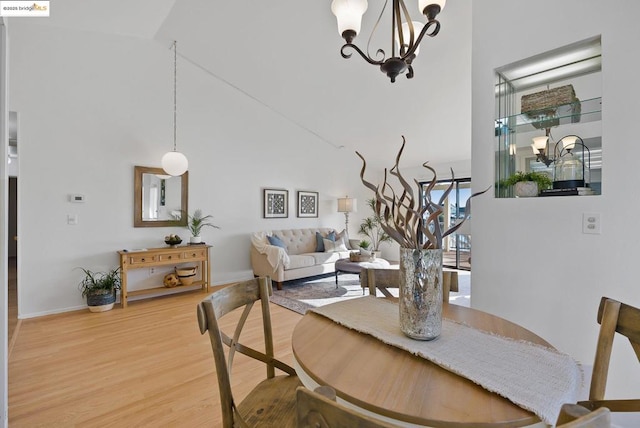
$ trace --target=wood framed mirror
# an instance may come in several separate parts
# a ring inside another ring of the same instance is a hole
[[[134,166],[134,227],[157,227],[186,226],[188,209],[188,171],[180,176],[169,176],[162,168]]]

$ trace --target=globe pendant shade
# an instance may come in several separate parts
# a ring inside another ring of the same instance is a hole
[[[164,171],[172,176],[180,176],[186,172],[188,168],[188,161],[185,155],[176,151],[172,151],[168,152],[162,157],[161,164]]]

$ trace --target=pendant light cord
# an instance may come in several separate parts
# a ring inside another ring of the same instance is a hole
[[[177,127],[176,123],[177,121],[177,101],[176,103],[177,93],[177,43],[174,39],[173,48],[174,46],[174,88],[173,95],[174,99],[173,110],[173,123],[174,121],[173,132],[174,141],[173,152],[177,151],[176,145],[177,135]]]

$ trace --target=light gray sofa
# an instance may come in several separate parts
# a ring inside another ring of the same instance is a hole
[[[358,240],[349,240],[344,231],[340,232],[330,228],[314,228],[310,229],[292,229],[265,231],[254,233],[251,238],[252,242],[250,253],[252,268],[255,276],[269,276],[276,284],[278,289],[282,289],[282,283],[286,281],[335,272],[334,262],[341,258],[349,257],[350,248],[357,248]],[[332,231],[334,231],[338,239],[342,238],[345,245],[345,249],[335,251],[331,248],[326,252],[316,252],[317,241],[315,232],[320,232],[324,238]],[[276,236],[285,244],[286,249],[269,244],[267,236]]]

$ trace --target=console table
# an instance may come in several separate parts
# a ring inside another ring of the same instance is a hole
[[[120,262],[121,288],[121,302],[122,308],[126,308],[129,297],[144,295],[160,295],[174,292],[181,289],[185,291],[198,290],[193,286],[200,286],[201,289],[209,293],[210,278],[209,245],[185,245],[174,247],[155,248],[140,250],[124,250],[118,251]],[[158,266],[175,265],[191,262],[199,262],[201,279],[193,282],[192,286],[181,286],[173,288],[168,288],[164,286],[132,291],[128,291],[127,286],[127,279],[128,271],[132,269],[149,268]]]

